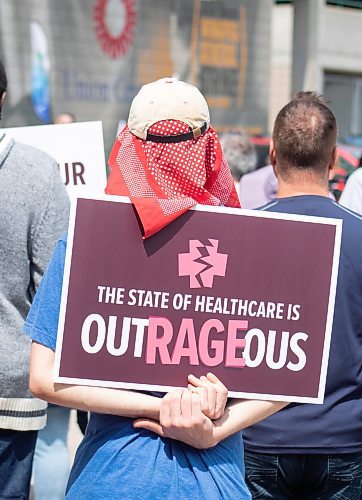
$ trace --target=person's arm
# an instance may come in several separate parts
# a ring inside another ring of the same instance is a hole
[[[275,413],[289,404],[288,402],[261,400],[233,400],[226,408],[224,413],[221,418],[213,422],[216,428],[215,433],[218,442],[235,433],[246,428]]]
[[[347,181],[344,189],[340,197],[339,202],[342,205],[352,210],[361,215],[362,215],[362,167],[353,172]]]
[[[286,406],[288,402],[281,402],[254,400],[233,400],[226,408],[224,413],[219,419],[212,421],[202,413],[200,396],[188,390],[177,390],[166,394],[161,403],[159,422],[148,419],[139,419],[134,422],[134,427],[147,429],[154,432],[158,435],[176,439],[196,448],[203,449],[212,447],[231,435],[271,415]]]
[[[54,350],[36,342],[32,342],[30,365],[30,381],[29,385],[32,393],[39,398],[58,405],[78,409],[135,418],[140,417],[146,417],[152,419],[159,420],[159,412],[162,399],[148,395],[131,391],[97,387],[81,386],[53,383]]]
[[[36,295],[24,326],[24,332],[33,339],[30,362],[30,379],[29,384],[31,392],[41,399],[66,407],[130,417],[147,417],[155,419],[159,419],[160,398],[150,396],[130,391],[94,387],[59,384],[54,384],[53,375],[57,329],[59,314],[66,247],[65,240],[61,238],[58,242],[46,272],[37,291]]]
[[[58,166],[55,161],[46,155],[44,161],[49,162],[44,167],[50,172],[46,177],[47,182],[43,186],[43,192],[39,200],[39,206],[34,218],[29,239],[30,263],[30,274],[34,294],[38,287],[49,261],[59,236],[66,230],[68,223],[70,201],[63,182],[60,175]]]

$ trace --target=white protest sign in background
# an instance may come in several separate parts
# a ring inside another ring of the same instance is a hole
[[[94,194],[103,194],[107,180],[103,138],[102,121],[84,122],[66,124],[57,124],[21,127],[2,129],[17,141],[37,148],[49,154],[58,162],[61,175],[70,197]]]

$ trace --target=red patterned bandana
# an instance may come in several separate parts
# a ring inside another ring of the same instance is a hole
[[[222,151],[217,135],[211,127],[202,135],[197,138],[175,143],[158,143],[142,140],[134,136],[126,126],[118,136],[111,152],[109,163],[111,170],[106,189],[107,194],[128,196],[134,205],[142,224],[145,238],[154,234],[198,203],[216,206],[240,207],[238,198],[230,171]],[[148,130],[153,135],[174,135],[190,132],[189,126],[177,120],[159,121]]]

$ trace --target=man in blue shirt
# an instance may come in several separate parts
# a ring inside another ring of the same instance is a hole
[[[338,218],[343,220],[342,240],[331,345],[324,404],[320,405],[302,404],[291,404],[276,414],[244,431],[247,483],[254,498],[271,499],[300,499],[307,500],[362,499],[362,251],[362,219],[356,214],[340,206],[328,197],[328,179],[336,158],[336,144],[337,128],[334,115],[324,101],[313,92],[301,92],[280,111],[276,119],[270,149],[270,158],[279,183],[277,199],[264,206],[262,210],[278,212]]]

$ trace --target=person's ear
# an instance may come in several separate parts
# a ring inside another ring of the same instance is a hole
[[[1,120],[1,115],[4,99],[5,101],[6,92],[3,92],[3,93],[0,98],[0,118]]]
[[[270,162],[273,168],[274,173],[276,176],[276,152],[274,143],[272,139],[271,138],[269,149],[269,154]]]
[[[330,180],[333,178],[334,174],[334,168],[336,164],[337,160],[338,153],[337,151],[337,147],[336,145],[333,149],[330,163],[328,167],[329,171],[329,178]]]

